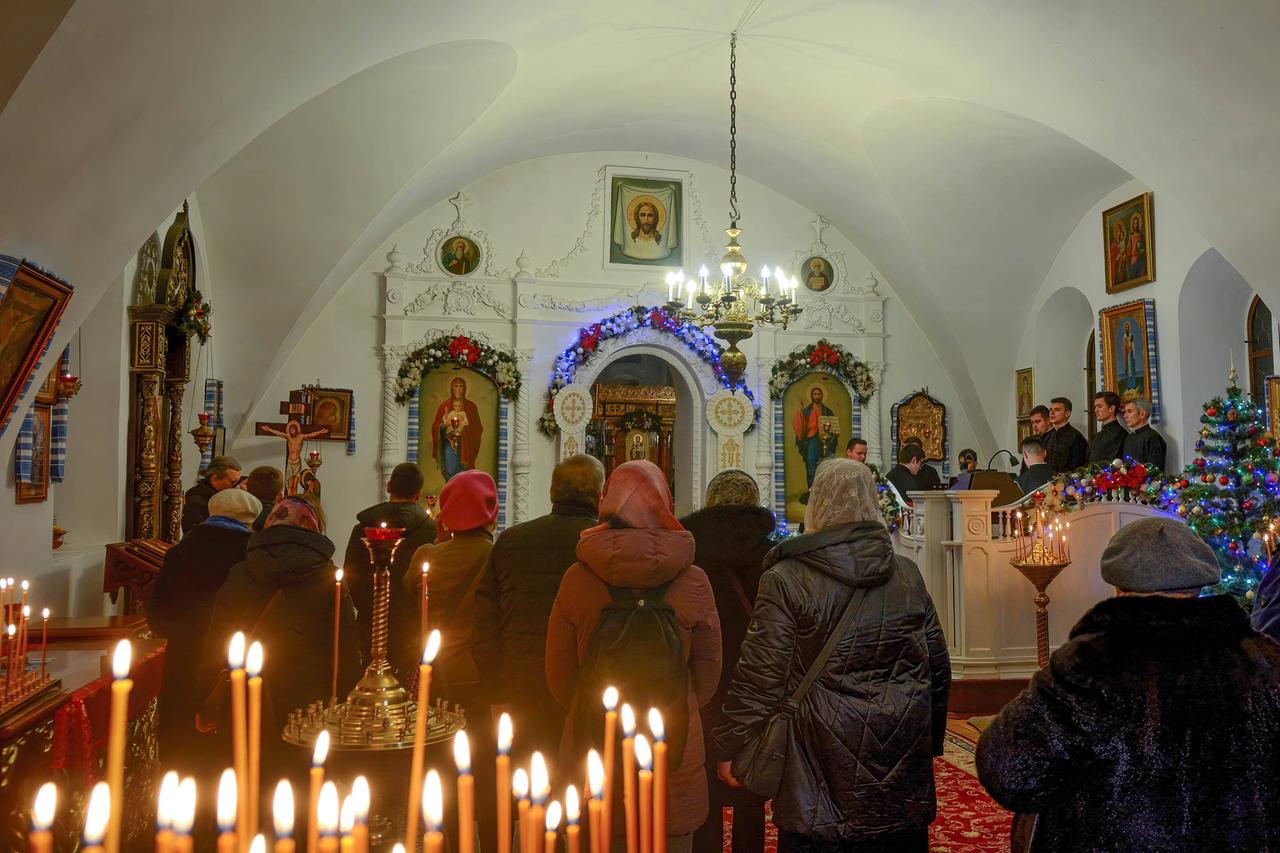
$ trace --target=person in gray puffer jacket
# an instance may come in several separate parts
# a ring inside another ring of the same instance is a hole
[[[806,510],[806,534],[783,542],[767,556],[753,616],[723,712],[725,719],[714,731],[720,778],[733,786],[732,760],[789,698],[859,589],[867,589],[847,636],[840,642],[796,714],[780,790],[773,802],[773,820],[779,829],[779,853],[802,851],[926,851],[928,826],[937,813],[932,758],[942,753],[951,667],[943,633],[918,568],[910,560],[896,555],[880,516],[873,474],[864,464],[848,459],[829,459],[819,466]]]

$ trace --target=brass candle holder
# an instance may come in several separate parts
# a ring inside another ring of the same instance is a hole
[[[1018,534],[1015,538],[1015,556],[1010,562],[1035,588],[1037,659],[1039,668],[1047,668],[1049,661],[1048,606],[1050,599],[1046,590],[1052,582],[1071,562],[1068,538],[1069,523],[1064,528],[1060,522],[1050,520],[1046,512],[1037,506],[1029,532],[1023,529],[1021,512],[1017,517]]]
[[[214,429],[209,425],[210,419],[210,413],[201,411],[198,415],[199,425],[191,430],[190,433],[202,456],[211,446],[214,440],[216,434]]]

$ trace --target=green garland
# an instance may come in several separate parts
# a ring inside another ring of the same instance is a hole
[[[822,339],[815,343],[795,350],[773,364],[769,387],[771,399],[781,400],[788,386],[805,375],[815,370],[823,370],[834,375],[852,388],[860,403],[864,405],[870,401],[877,389],[876,381],[869,367],[840,345]]]
[[[468,367],[493,380],[501,395],[509,400],[517,399],[521,383],[521,378],[513,355],[466,335],[442,335],[406,355],[399,368],[394,388],[396,401],[404,405],[412,398],[415,390],[420,387],[423,378],[439,367],[458,365]]]

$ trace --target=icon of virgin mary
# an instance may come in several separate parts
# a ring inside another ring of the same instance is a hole
[[[443,477],[447,481],[461,471],[474,469],[483,431],[483,427],[478,409],[467,396],[467,385],[465,379],[456,377],[450,382],[450,397],[441,402],[435,413],[431,427],[432,433],[433,453]]]

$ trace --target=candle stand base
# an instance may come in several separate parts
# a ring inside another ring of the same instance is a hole
[[[1052,582],[1070,563],[1066,561],[1058,562],[1033,562],[1026,561],[1012,563],[1032,584],[1036,590],[1034,601],[1036,608],[1037,646],[1037,661],[1040,669],[1047,668],[1049,661],[1049,643],[1047,609],[1050,599],[1047,593],[1047,588]]]

